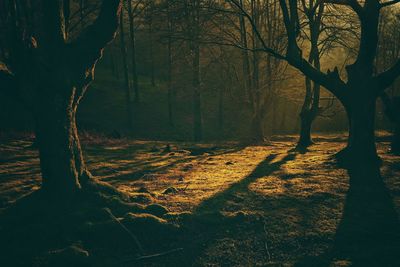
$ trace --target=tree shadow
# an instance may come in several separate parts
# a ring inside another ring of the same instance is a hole
[[[233,184],[226,189],[216,194],[212,197],[204,201],[195,209],[194,214],[201,214],[207,212],[214,211],[223,208],[226,200],[228,197],[238,192],[247,191],[250,184],[255,181],[259,178],[270,175],[275,171],[279,169],[282,165],[289,161],[294,160],[297,154],[289,153],[280,160],[275,162],[271,162],[279,155],[275,154],[268,155],[262,162],[260,162],[257,166],[250,174],[243,179],[238,182]]]
[[[235,153],[240,151],[246,148],[245,146],[238,146],[233,148],[219,149],[214,151],[210,154],[203,154],[194,156],[190,156],[184,155],[178,157],[174,157],[172,161],[160,166],[153,166],[154,163],[159,163],[165,161],[165,158],[160,158],[140,164],[136,163],[124,165],[121,168],[115,169],[115,172],[124,171],[132,168],[132,172],[121,174],[116,174],[106,178],[101,179],[114,184],[124,183],[128,181],[135,181],[141,178],[145,175],[157,174],[165,172],[181,164],[189,163],[195,161],[207,159],[209,157],[220,156],[225,155],[231,153]]]
[[[335,262],[344,261],[354,266],[400,266],[400,222],[391,196],[381,176],[379,167],[376,165],[354,167],[348,168],[348,173],[350,177],[350,187],[346,197],[344,209],[342,217],[336,232],[335,239],[332,249],[319,257],[307,257],[300,260],[295,266],[330,266]]]
[[[228,202],[232,201],[244,201],[244,198],[257,198],[259,201],[259,195],[249,190],[248,186],[258,179],[270,175],[281,167],[281,166],[289,161],[294,160],[297,154],[290,153],[275,161],[280,155],[276,154],[272,154],[268,156],[261,162],[257,166],[251,173],[241,180],[231,185],[226,189],[205,200],[195,209],[186,223],[185,227],[186,231],[182,236],[181,244],[186,244],[184,257],[181,262],[182,266],[191,266],[196,265],[196,261],[199,257],[207,249],[208,245],[216,241],[217,239],[226,237],[226,232],[236,232],[239,228],[254,229],[262,228],[262,222],[256,218],[248,218],[245,213],[236,209],[232,216],[223,214]],[[241,194],[247,194],[241,200],[240,196]]]

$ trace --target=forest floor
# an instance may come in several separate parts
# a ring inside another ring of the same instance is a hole
[[[139,141],[122,139],[84,138],[83,147],[88,165],[93,175],[125,192],[135,201],[142,204],[160,204],[169,211],[160,217],[163,222],[176,226],[180,230],[167,239],[162,236],[164,232],[148,233],[133,228],[132,232],[139,240],[147,254],[151,254],[180,248],[166,255],[132,262],[123,260],[130,252],[131,243],[115,252],[104,252],[98,247],[91,250],[91,246],[83,244],[92,258],[97,255],[101,260],[94,261],[96,266],[291,266],[399,266],[397,261],[385,261],[385,265],[380,265],[373,260],[389,256],[373,247],[367,250],[356,249],[344,256],[330,253],[335,245],[338,226],[343,219],[347,193],[349,188],[349,177],[347,171],[332,164],[331,156],[344,146],[345,137],[341,135],[319,135],[314,137],[315,144],[305,154],[294,151],[296,136],[277,136],[269,145],[249,146],[236,143],[209,143],[199,144],[176,142]],[[0,142],[0,209],[5,210],[17,199],[40,187],[40,169],[37,151],[32,148],[32,139],[25,138],[20,140],[10,139]],[[400,212],[400,158],[387,153],[389,144],[384,139],[377,144],[383,161],[381,172],[397,216]],[[122,229],[113,237],[116,241],[128,238]],[[400,243],[395,249],[400,253]]]

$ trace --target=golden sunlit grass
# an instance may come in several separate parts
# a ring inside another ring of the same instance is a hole
[[[330,156],[344,145],[342,136],[335,137],[322,135],[315,138],[320,141],[304,154],[293,151],[293,137],[283,137],[267,146],[242,146],[238,144],[213,144],[169,143],[171,150],[168,149],[165,142],[135,141],[128,140],[85,142],[84,145],[88,164],[94,175],[127,193],[136,201],[144,204],[157,203],[167,208],[170,212],[162,218],[185,223],[196,244],[188,257],[192,257],[190,262],[196,266],[292,266],[303,256],[321,256],[332,246],[336,230],[342,216],[345,199],[348,188],[348,176],[346,170],[338,169],[331,163]],[[11,141],[0,145],[1,164],[0,173],[0,196],[2,208],[8,206],[11,201],[39,187],[40,170],[36,152],[29,147],[31,143],[27,141]],[[384,161],[382,172],[386,183],[391,191],[397,211],[400,212],[400,159],[386,153],[388,143],[379,144],[379,149]],[[331,266],[350,266],[351,262],[346,259],[335,259]]]

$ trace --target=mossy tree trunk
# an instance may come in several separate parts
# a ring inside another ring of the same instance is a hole
[[[13,24],[9,26],[13,33],[8,41],[10,54],[9,67],[3,64],[0,70],[0,82],[6,86],[0,88],[11,95],[15,96],[25,104],[32,112],[35,122],[36,135],[43,181],[42,186],[43,191],[57,200],[64,200],[71,199],[88,184],[91,179],[83,158],[76,123],[76,114],[79,104],[94,76],[95,65],[101,57],[104,47],[114,39],[119,23],[119,18],[121,7],[120,0],[104,0],[99,14],[93,24],[72,41],[68,40],[64,22],[69,18],[64,16],[65,8],[65,1],[38,1],[35,16],[35,34],[30,37],[28,42],[23,38],[26,33],[23,24]],[[15,21],[15,17],[10,21]]]

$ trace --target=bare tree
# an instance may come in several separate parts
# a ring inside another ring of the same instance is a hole
[[[298,40],[300,26],[298,10],[299,4],[297,0],[280,0],[280,4],[286,31],[288,45],[284,55],[268,46],[250,14],[244,10],[236,0],[232,0],[237,9],[241,11],[251,23],[252,27],[257,31],[257,35],[264,51],[280,59],[285,60],[315,82],[323,86],[338,98],[343,105],[348,115],[349,123],[349,135],[347,147],[342,152],[338,154],[338,158],[343,160],[352,158],[356,163],[377,162],[377,155],[374,130],[376,100],[394,81],[400,74],[400,60],[387,70],[375,75],[374,70],[378,39],[378,27],[380,14],[383,8],[388,8],[399,1],[390,1],[381,3],[377,0],[367,0],[362,4],[355,0],[348,0],[342,1],[330,0],[320,1],[319,4],[325,3],[344,6],[352,11],[359,20],[361,34],[356,59],[353,63],[346,66],[347,79],[340,77],[338,68],[325,73],[317,69],[304,58]]]

